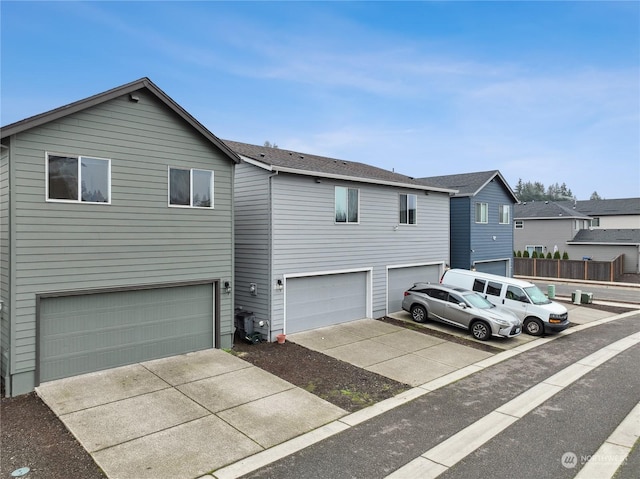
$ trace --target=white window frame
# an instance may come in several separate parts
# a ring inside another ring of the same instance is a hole
[[[476,202],[475,205],[475,210],[474,215],[475,219],[475,223],[480,224],[487,224],[488,222],[489,211],[488,210],[488,203],[482,202]],[[480,217],[480,220],[477,218]]]
[[[507,204],[503,205],[499,205],[499,224],[509,224],[510,222],[510,214],[511,206]]]
[[[417,194],[399,194],[399,224],[406,225],[417,225]],[[406,211],[405,209],[406,216],[403,220],[402,215],[402,207],[403,197],[405,201]],[[413,209],[413,221],[410,221],[411,216],[409,212]],[[413,208],[410,208],[410,196],[413,200]]]
[[[595,217],[590,220],[590,227],[595,228],[599,228],[600,226],[600,217]]]
[[[110,205],[112,197],[111,190],[111,159],[92,156],[60,153],[46,151],[45,154],[45,202],[82,204],[105,205]],[[49,156],[55,156],[69,158],[75,158],[77,161],[77,166],[78,170],[77,174],[78,184],[77,199],[61,199],[48,197],[50,193],[49,163]],[[107,201],[103,202],[87,201],[82,200],[82,159],[103,161],[107,162]]]
[[[514,229],[524,229],[524,221],[522,220],[515,220],[514,223]]]
[[[534,250],[535,251],[539,254],[541,253],[544,254],[544,246],[540,245],[526,245],[525,249],[529,252],[530,258]]]
[[[208,170],[200,168],[189,168],[168,166],[167,175],[167,198],[168,206],[172,208],[210,209],[214,209],[214,196],[215,174],[213,170]],[[188,205],[174,204],[171,203],[171,171],[173,170],[189,171],[189,192],[190,204]],[[210,187],[210,206],[194,206],[193,175],[195,171],[207,172],[211,174]]]
[[[360,189],[343,186],[335,186],[334,193],[334,224],[359,224],[360,220]],[[337,195],[338,189],[343,189],[347,191],[347,202],[346,221],[337,221]],[[356,191],[358,200],[357,205],[357,221],[349,221],[349,191],[351,190]]]

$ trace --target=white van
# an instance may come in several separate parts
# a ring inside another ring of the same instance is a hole
[[[530,282],[502,276],[460,269],[450,269],[445,272],[440,280],[443,284],[465,288],[479,293],[492,303],[498,306],[502,306],[512,311],[523,323],[523,328],[526,333],[535,336],[539,336],[546,332],[557,332],[566,329],[569,325],[567,309],[562,305],[549,300],[539,288]]]

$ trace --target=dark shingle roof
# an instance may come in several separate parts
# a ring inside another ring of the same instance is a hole
[[[587,215],[592,216],[623,215],[640,215],[640,198],[624,198],[620,199],[589,200],[575,201],[576,210]],[[563,201],[558,203],[572,207],[574,202],[572,201]]]
[[[422,184],[411,177],[361,163],[297,152],[285,149],[253,145],[229,140],[223,140],[236,154],[259,163],[274,171],[278,171],[312,176],[348,179],[373,183],[391,184],[425,190],[440,191],[453,194],[454,189]]]
[[[449,175],[420,178],[417,180],[425,183],[446,188],[456,189],[459,192],[454,196],[473,196],[477,194],[491,181],[495,178],[499,178],[505,188],[513,198],[514,202],[519,202],[516,196],[498,170],[491,170],[489,171],[477,172]]]
[[[579,231],[573,239],[567,243],[569,244],[582,243],[588,243],[613,244],[640,245],[640,229],[584,229]]]
[[[517,204],[514,207],[514,219],[563,219],[572,218],[587,219],[590,217],[568,206],[563,205],[567,202],[540,201]],[[572,202],[568,204],[572,205]]]
[[[1,132],[2,139],[67,116],[124,95],[131,94],[142,89],[146,89],[156,97],[208,140],[220,149],[226,155],[236,163],[240,161],[236,154],[231,150],[224,143],[164,92],[153,83],[149,78],[143,78],[75,102],[22,120],[2,127]]]

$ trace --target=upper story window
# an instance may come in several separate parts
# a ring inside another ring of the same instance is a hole
[[[354,188],[341,187],[337,186],[335,188],[335,223],[359,223],[359,190]]]
[[[400,211],[399,224],[416,224],[417,212],[417,195],[413,194],[400,194]]]
[[[523,229],[524,227],[524,221],[522,220],[515,220],[514,225],[515,223],[515,229]]]
[[[510,222],[510,205],[500,205],[499,208],[499,223],[502,224],[509,224]]]
[[[600,225],[600,218],[598,217],[596,217],[591,219],[590,224],[591,227],[599,227]]]
[[[169,206],[203,208],[213,208],[214,178],[214,172],[208,170],[175,168],[169,167]]]
[[[475,223],[488,223],[488,203],[475,203]]]
[[[110,204],[111,194],[111,164],[109,159],[70,155],[46,154],[46,174],[47,178],[46,189],[47,200],[52,201],[75,202]]]

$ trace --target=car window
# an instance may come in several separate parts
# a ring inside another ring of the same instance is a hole
[[[448,302],[454,303],[457,304],[461,303],[465,303],[465,301],[460,297],[456,295],[450,293],[448,296]]]
[[[479,309],[487,309],[494,308],[495,306],[478,293],[470,293],[465,295],[466,302]]]
[[[484,280],[476,279],[475,278],[473,285],[473,291],[480,292],[484,292],[484,288],[486,283]]]
[[[488,295],[499,296],[500,296],[501,291],[502,287],[502,284],[497,282],[489,281],[486,292]]]
[[[448,292],[437,289],[432,289],[434,288],[425,290],[425,293],[429,296],[433,298],[445,301],[447,300]]]
[[[512,286],[508,286],[506,293],[506,299],[523,302],[527,303],[528,301],[527,297],[522,289],[518,287]]]

